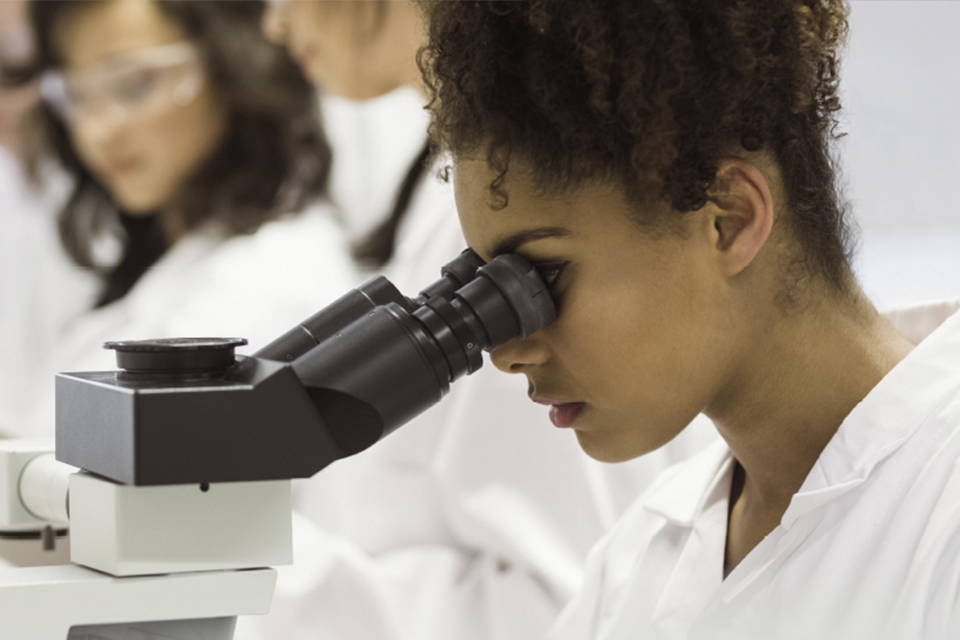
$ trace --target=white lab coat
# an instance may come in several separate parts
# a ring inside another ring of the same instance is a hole
[[[323,95],[320,101],[321,113],[326,135],[335,156],[330,177],[330,197],[344,215],[342,221],[350,240],[359,240],[381,222],[393,206],[397,190],[417,152],[426,144],[429,116],[417,91],[411,87],[402,87],[393,92],[370,100],[356,101],[333,95]]]
[[[271,614],[240,619],[236,640],[360,639],[395,640],[515,640],[541,637],[581,581],[584,560],[589,549],[654,475],[674,462],[684,459],[716,437],[712,424],[703,419],[672,444],[643,459],[624,465],[601,465],[584,456],[572,434],[558,430],[549,423],[546,409],[527,400],[525,378],[498,373],[488,361],[478,373],[454,383],[445,400],[362,454],[337,462],[297,488],[295,496],[295,565],[282,568]],[[465,248],[454,206],[451,185],[437,179],[438,165],[428,172],[399,231],[397,253],[383,271],[405,293],[416,292],[439,277],[441,267]],[[413,122],[421,117],[419,100],[404,92],[382,102],[392,120],[407,109]],[[408,159],[417,152],[411,139]]]
[[[18,407],[22,408],[21,399],[35,391],[35,383],[54,343],[69,321],[92,304],[97,284],[96,276],[73,265],[62,250],[57,235],[55,216],[68,185],[66,177],[51,166],[45,167],[42,186],[36,187],[29,182],[18,160],[0,147],[0,366],[0,430],[19,421]]]
[[[249,339],[249,345],[237,351],[250,354],[358,284],[359,277],[347,253],[345,240],[328,204],[318,202],[301,213],[267,223],[254,234],[226,238],[215,225],[208,225],[181,239],[146,272],[127,295],[105,307],[86,311],[69,323],[37,377],[32,380],[33,392],[20,397],[12,414],[19,418],[4,424],[1,431],[8,436],[48,435],[53,433],[54,377],[56,371],[115,370],[115,353],[101,348],[104,341],[185,336],[233,336]]]
[[[890,314],[891,323],[909,339],[923,342],[887,375],[846,418],[817,461],[776,528],[724,579],[724,556],[733,455],[721,440],[693,459],[666,472],[591,554],[586,582],[550,635],[555,640],[617,639],[776,640],[944,640],[960,638],[960,384],[960,304],[954,301]]]

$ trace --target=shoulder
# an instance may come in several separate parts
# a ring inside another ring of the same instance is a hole
[[[884,311],[883,316],[897,332],[914,344],[918,344],[931,333],[944,323],[949,318],[960,310],[960,298],[954,299],[937,300],[915,305],[893,308]]]
[[[336,209],[326,202],[317,202],[305,209],[269,222],[252,234],[234,236],[225,240],[211,253],[209,269],[219,279],[253,285],[266,279],[278,284],[277,278],[298,273],[305,278],[321,275],[325,278],[336,280],[338,285],[353,284],[353,264],[348,251],[348,243],[336,218]]]
[[[924,637],[939,638],[953,638],[960,627],[960,468],[954,456],[953,463],[940,465],[944,478],[930,495],[916,496],[915,500],[921,503],[928,501],[932,503],[927,521],[923,525],[922,534],[911,549],[909,570],[899,591],[900,595],[895,618],[904,631],[899,637],[906,637],[920,628],[924,629]],[[937,474],[937,470],[928,468],[927,473]],[[911,505],[903,509],[909,512]]]

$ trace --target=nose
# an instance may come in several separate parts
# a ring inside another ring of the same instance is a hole
[[[497,368],[506,373],[524,373],[531,367],[544,364],[549,359],[549,352],[547,346],[538,334],[524,339],[514,339],[494,349],[490,353],[491,361]]]
[[[285,14],[286,8],[285,3],[281,2],[268,2],[263,13],[261,23],[261,28],[263,33],[266,38],[275,44],[280,45],[285,44],[287,34]]]

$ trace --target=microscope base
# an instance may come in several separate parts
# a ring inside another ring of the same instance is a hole
[[[118,578],[76,565],[46,567],[0,569],[0,638],[14,640],[67,640],[71,628],[77,626],[184,620],[202,620],[268,613],[270,609],[277,573],[271,569],[206,572]]]

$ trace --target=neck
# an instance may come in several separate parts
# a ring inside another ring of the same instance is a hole
[[[776,523],[846,416],[894,366],[906,356],[913,347],[885,322],[854,283],[854,294],[846,299],[828,295],[789,318],[759,323],[751,333],[751,348],[738,368],[746,374],[735,376],[722,406],[709,407],[707,411],[744,470],[743,487],[739,502],[776,516]]]
[[[851,282],[854,293],[846,298],[828,294],[786,319],[775,309],[751,328],[739,371],[747,373],[732,376],[722,406],[710,406],[706,411],[732,450],[738,463],[731,489],[725,560],[725,576],[758,544],[778,526],[792,498],[847,415],[913,347],[881,318],[856,285]]]
[[[174,207],[167,207],[159,212],[160,221],[168,246],[172,247],[180,239],[186,234],[187,228],[182,214],[178,208]]]

